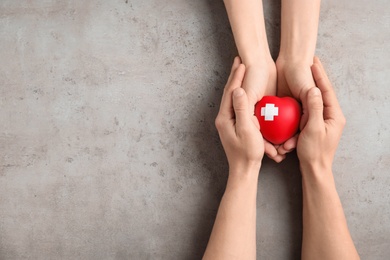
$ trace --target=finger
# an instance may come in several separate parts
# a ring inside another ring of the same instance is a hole
[[[321,92],[317,87],[313,87],[308,91],[306,99],[306,104],[308,115],[307,127],[317,128],[322,126],[324,122],[323,115],[323,102]]]
[[[248,99],[244,89],[240,88],[238,88],[233,91],[233,106],[235,115],[236,123],[236,130],[237,134],[244,133],[246,133],[248,129],[249,129],[254,126],[252,122],[252,117],[250,113],[249,112],[248,103]]]
[[[296,148],[299,134],[297,134],[295,135],[284,143],[283,147],[288,151],[290,151]]]
[[[314,57],[314,64],[313,62],[312,69],[313,77],[315,81],[317,86],[321,89],[322,94],[326,93],[326,95],[330,97],[328,98],[323,97],[325,98],[323,99],[329,99],[329,101],[334,101],[338,102],[336,96],[332,87],[332,85],[321,62],[318,57]]]
[[[226,118],[230,119],[234,116],[232,100],[232,91],[237,88],[241,87],[245,72],[245,67],[243,64],[239,64],[239,65],[235,71],[233,71],[233,74],[231,79],[227,84],[224,91],[221,102],[219,113],[222,118]]]
[[[250,79],[251,75],[249,74],[247,74],[243,82],[243,87],[248,97],[249,102],[249,106],[254,107],[258,100],[258,98],[255,91],[253,86],[249,86],[251,81],[253,82],[254,81]]]
[[[285,149],[283,145],[281,146],[277,149],[278,154],[281,155],[286,155],[288,153],[292,151],[293,150],[290,151]]]
[[[312,68],[313,77],[315,81],[317,86],[321,91],[323,97],[323,101],[325,109],[325,113],[326,119],[331,118],[336,118],[341,111],[341,109],[338,102],[337,97],[332,86],[324,69],[319,59],[316,56]]]
[[[284,155],[292,151],[296,148],[298,136],[298,134],[296,134],[296,135],[286,141],[284,144],[280,145],[278,149],[277,150],[279,155]]]
[[[286,157],[286,155],[282,155],[278,154],[277,155],[273,157],[268,157],[273,160],[277,163],[279,163],[283,161]]]
[[[278,163],[279,163],[284,160],[286,156],[285,155],[281,155],[277,153],[277,150],[274,145],[265,140],[264,141],[265,154],[271,159]]]
[[[318,58],[320,57],[314,56],[313,63],[314,64],[318,64],[316,65],[320,66],[321,70],[325,71],[325,69],[320,59]]]
[[[236,56],[234,59],[232,67],[227,81],[227,86],[231,80],[234,73],[237,69],[241,63],[241,60],[239,56]]]
[[[308,119],[308,113],[307,108],[302,105],[303,109],[302,110],[302,115],[301,117],[299,129],[301,130],[306,126]],[[304,102],[305,104],[306,107],[306,102]]]
[[[266,153],[268,157],[272,159],[273,158],[277,156],[278,155],[277,150],[272,144],[265,140],[264,141],[265,155]]]

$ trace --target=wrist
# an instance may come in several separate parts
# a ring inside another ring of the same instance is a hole
[[[284,60],[284,61],[295,64],[302,64],[311,66],[313,63],[313,61],[315,50],[316,41],[314,40],[313,39],[313,43],[307,42],[306,44],[301,42],[297,40],[291,39],[291,42],[281,45],[280,50],[278,57],[278,59]]]
[[[280,52],[276,62],[276,65],[279,69],[280,67],[299,68],[309,68],[312,66],[313,62],[314,54],[312,55],[300,55],[302,56],[292,53],[288,54]]]
[[[227,185],[227,189],[232,190],[242,190],[246,192],[257,191],[259,173],[259,169],[252,169],[250,170],[229,170],[229,175]]]
[[[304,193],[306,197],[310,194],[310,196],[321,194],[327,194],[328,197],[330,192],[334,194],[333,192],[337,192],[332,170],[328,167],[310,166],[312,167],[302,167],[301,165],[302,183],[303,194]]]
[[[300,162],[300,167],[303,181],[313,181],[317,182],[325,179],[326,180],[330,178],[333,180],[332,165],[332,163],[322,162],[302,162],[301,164]]]
[[[253,181],[254,179],[258,179],[259,173],[261,166],[261,162],[257,162],[259,163],[248,163],[244,165],[235,165],[229,166],[229,178],[235,180],[244,181],[248,180]]]
[[[267,59],[272,59],[269,48],[268,42],[262,9],[262,1],[225,1],[224,0],[234,38],[240,58],[246,66],[250,66],[260,60]]]
[[[266,50],[262,50],[259,46],[256,50],[247,51],[240,53],[239,54],[243,64],[248,68],[249,67],[259,67],[266,70],[272,68],[272,66],[276,66],[273,64],[275,64],[270,53],[268,47]]]
[[[253,170],[248,172],[233,172],[229,169],[229,176],[227,181],[226,188],[224,193],[224,197],[227,196],[231,197],[232,195],[235,199],[242,200],[240,204],[245,203],[250,203],[251,200],[255,208],[258,186],[258,171]]]
[[[320,0],[311,0],[307,1],[284,1],[282,5],[281,35],[280,56],[290,60],[302,60],[306,62],[312,63],[317,41],[320,6]]]

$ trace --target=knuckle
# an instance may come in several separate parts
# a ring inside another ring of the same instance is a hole
[[[313,110],[319,111],[323,109],[323,106],[319,99],[314,101],[313,100],[312,106],[311,106]]]
[[[237,102],[234,106],[234,109],[235,113],[246,113],[246,108],[245,104],[239,103],[241,102]]]
[[[218,131],[221,131],[223,128],[225,124],[223,118],[222,119],[220,115],[218,115],[215,120],[215,126]]]

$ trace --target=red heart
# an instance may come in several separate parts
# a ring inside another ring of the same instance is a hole
[[[298,130],[301,114],[301,107],[299,103],[294,99],[290,97],[265,96],[255,105],[255,114],[259,121],[260,125],[260,130],[264,138],[270,142],[276,145],[283,143],[295,135]]]

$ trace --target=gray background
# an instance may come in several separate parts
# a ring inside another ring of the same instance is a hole
[[[227,177],[226,161],[214,124],[224,84],[236,50],[222,0],[187,0],[37,1],[0,0],[0,9],[0,255],[0,259],[200,259],[206,246]],[[333,82],[348,122],[334,163],[334,174],[353,238],[363,259],[387,259],[390,255],[390,133],[389,129],[390,115],[390,21],[388,0],[329,0],[322,3],[317,53],[322,60]],[[301,242],[301,185],[296,156],[292,154],[279,166],[265,158],[260,177],[258,199],[257,246],[259,259],[299,259]],[[280,2],[267,0],[265,4],[266,22],[273,55],[277,55],[280,26]]]

